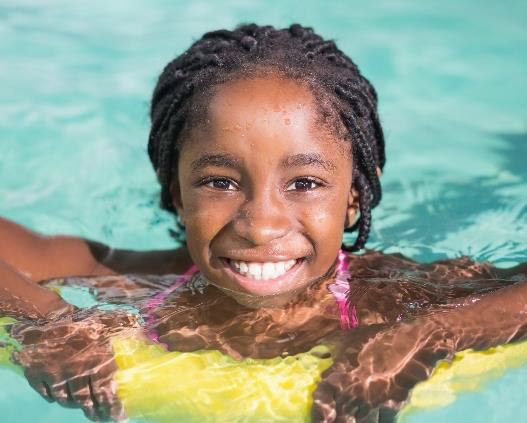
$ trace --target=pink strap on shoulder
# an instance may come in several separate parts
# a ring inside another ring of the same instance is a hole
[[[341,328],[345,330],[359,327],[355,304],[351,306],[351,313],[350,310],[350,306],[348,299],[350,291],[349,279],[349,256],[344,251],[340,250],[338,258],[338,262],[337,269],[338,271],[335,282],[328,287],[334,296],[338,305],[339,309]]]
[[[163,304],[168,296],[174,291],[181,286],[188,282],[191,276],[199,270],[194,264],[189,269],[178,278],[172,285],[156,295],[150,299],[146,306],[147,319],[146,320],[146,327],[148,328],[147,335],[152,341],[159,343],[158,335],[156,331],[151,327],[155,322],[155,317],[153,313],[153,310]]]

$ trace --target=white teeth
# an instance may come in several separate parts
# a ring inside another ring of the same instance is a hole
[[[248,273],[252,278],[257,280],[261,279],[262,267],[260,264],[256,263],[249,263],[248,266]]]
[[[275,265],[272,263],[267,262],[263,264],[262,269],[262,279],[266,280],[269,279],[273,278],[275,271]]]
[[[297,261],[293,259],[291,260],[276,262],[269,262],[261,263],[230,260],[232,268],[242,275],[257,280],[267,280],[276,278],[284,274],[294,266]]]

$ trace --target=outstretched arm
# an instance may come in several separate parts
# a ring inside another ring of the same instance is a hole
[[[365,421],[376,413],[394,413],[406,402],[410,390],[419,382],[428,378],[439,360],[451,358],[455,352],[470,348],[483,349],[498,345],[527,339],[527,279],[516,284],[476,299],[472,303],[453,309],[433,313],[372,332],[366,341],[362,340],[357,347],[356,336],[351,332],[334,366],[327,371],[314,396],[314,422],[335,423],[354,421],[358,422]]]
[[[0,217],[0,259],[34,282],[63,277],[78,276],[102,276],[128,273],[145,274],[175,274],[184,273],[192,264],[191,260],[186,249],[181,249],[146,251],[139,251],[120,249],[113,249],[101,243],[73,236],[44,236],[6,219]]]
[[[11,221],[0,217],[0,315],[9,315],[20,317],[40,318],[66,307],[66,303],[49,290],[38,286],[38,282],[55,278],[78,276],[109,276],[127,273],[152,274],[183,273],[192,263],[185,249],[157,251],[114,250],[100,243],[76,237],[64,236],[43,236]],[[126,289],[131,290],[132,281],[127,281]],[[105,282],[110,285],[114,280],[110,279]]]
[[[444,335],[443,346],[451,351],[460,351],[468,348],[483,349],[498,345],[527,339],[527,274],[524,280],[478,299],[474,299],[474,303],[449,312],[433,314],[427,317],[428,323],[434,331]]]
[[[103,263],[108,254],[110,249],[105,245],[77,237],[61,236],[44,236],[6,219],[0,217],[0,259],[34,282],[64,276],[108,274],[113,274],[112,270]]]

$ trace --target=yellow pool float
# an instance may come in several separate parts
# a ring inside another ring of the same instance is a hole
[[[217,351],[198,351],[189,353],[167,352],[160,346],[143,340],[122,336],[112,342],[119,370],[115,377],[118,387],[118,395],[131,418],[149,422],[162,423],[182,422],[187,423],[234,423],[238,422],[257,423],[306,423],[310,421],[311,398],[320,376],[332,363],[331,358],[319,358],[329,351],[326,346],[318,346],[308,352],[282,358],[236,360]]]
[[[118,368],[115,377],[118,395],[130,418],[144,422],[165,423],[309,423],[312,395],[323,371],[332,366],[332,358],[326,358],[331,349],[327,346],[320,345],[305,353],[270,359],[252,359],[236,360],[217,351],[207,350],[192,352],[167,352],[163,347],[136,334],[131,333],[113,338],[112,343]],[[527,342],[490,348],[485,352],[464,351],[457,354],[452,362],[441,362],[428,380],[417,385],[412,391],[409,401],[400,414],[400,418],[418,411],[446,405],[454,400],[459,392],[481,389],[485,383],[501,376],[508,369],[527,365]],[[20,369],[9,361],[11,354],[18,346],[1,326],[13,323],[13,319],[0,318],[0,365],[7,366],[20,373]]]

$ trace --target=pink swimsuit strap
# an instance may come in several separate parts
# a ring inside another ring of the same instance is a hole
[[[153,314],[154,309],[162,305],[170,294],[178,288],[182,286],[187,283],[190,278],[194,273],[198,272],[198,268],[194,265],[193,265],[170,286],[150,299],[146,306],[147,317],[146,320],[146,325],[148,329],[147,334],[148,338],[149,338],[155,342],[159,343],[158,333],[152,327],[156,320],[154,313]]]
[[[345,330],[358,327],[358,320],[355,305],[351,305],[351,313],[348,299],[350,288],[348,279],[349,273],[349,256],[344,252],[341,249],[338,256],[337,275],[336,280],[333,284],[329,285],[329,290],[334,296],[339,308],[341,328]],[[194,273],[198,272],[198,268],[193,264],[189,269],[174,282],[174,284],[154,296],[146,305],[147,313],[146,325],[148,329],[147,336],[152,340],[159,343],[157,332],[152,327],[156,319],[153,313],[154,309],[162,305],[171,293],[188,282],[190,278]]]
[[[335,282],[328,287],[334,296],[339,307],[341,329],[346,330],[359,327],[357,315],[355,304],[350,305],[348,300],[351,288],[349,284],[349,256],[344,251],[340,250],[338,257],[337,274]]]

